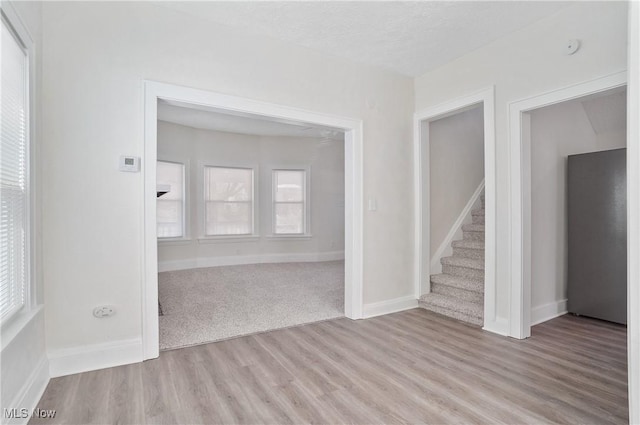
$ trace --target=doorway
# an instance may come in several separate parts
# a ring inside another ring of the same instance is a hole
[[[625,174],[626,124],[626,88],[622,87],[593,95],[559,103],[530,111],[531,149],[531,320],[532,326],[569,312],[619,323],[626,323],[626,243],[616,243],[626,240],[626,178]]]
[[[484,282],[484,292],[462,295],[475,297],[474,301],[480,304],[479,320],[475,323],[482,325],[485,330],[501,334],[506,334],[505,322],[496,317],[495,259],[495,233],[496,229],[495,208],[496,181],[495,174],[495,128],[493,87],[481,92],[451,101],[426,110],[417,112],[414,117],[414,137],[415,227],[415,284],[416,298],[424,300],[431,292],[431,276],[442,271],[439,267],[440,258],[434,257],[446,255],[447,250],[452,250],[452,242],[456,240],[456,235],[462,237],[463,226],[473,226],[472,210],[477,213],[482,209],[482,235],[477,238],[484,240],[484,270],[473,270],[474,279]],[[479,150],[484,168],[484,182],[477,182],[464,201],[458,202],[457,211],[448,215],[453,217],[443,233],[444,237],[432,246],[432,212],[431,205],[432,191],[430,161],[431,144],[430,135],[430,126],[437,127],[436,121],[442,122],[456,115],[465,116],[473,122],[474,114],[483,127],[480,131],[484,144]],[[481,248],[477,242],[472,248],[475,256]],[[465,247],[457,247],[465,251]],[[484,299],[477,300],[478,296]],[[452,288],[456,291],[460,288]]]
[[[295,124],[304,123],[312,127],[327,127],[344,132],[344,195],[345,199],[344,208],[345,223],[344,238],[344,313],[347,318],[357,319],[362,317],[362,124],[360,120],[335,117],[297,109],[194,89],[154,82],[145,82],[145,160],[143,166],[145,184],[144,253],[145,251],[143,286],[143,335],[144,359],[155,358],[159,353],[158,286],[158,264],[156,206],[157,189],[156,185],[158,137],[157,127],[158,113],[158,101],[178,102],[187,105],[195,105],[202,110],[226,111],[235,115],[249,114],[285,124]]]
[[[160,344],[161,350],[174,349],[344,316],[344,131],[301,123],[281,123],[250,114],[237,115],[226,112],[200,109],[196,106],[161,100],[158,104],[158,145],[157,184],[164,189],[158,192],[157,206]]]
[[[510,104],[511,141],[521,141],[512,145],[510,165],[511,166],[511,291],[509,329],[509,336],[520,339],[528,338],[531,334],[532,316],[532,191],[531,148],[531,112],[538,109],[578,99],[586,99],[600,96],[608,92],[619,90],[626,86],[626,73],[620,73]],[[536,312],[538,322],[542,317],[552,315],[552,310],[562,309],[561,305],[552,303],[547,308],[548,312]],[[562,312],[557,310],[556,315]]]

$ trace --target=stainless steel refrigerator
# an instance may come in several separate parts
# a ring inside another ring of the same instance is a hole
[[[626,185],[626,148],[568,156],[568,310],[572,313],[623,324],[627,322],[627,236]]]

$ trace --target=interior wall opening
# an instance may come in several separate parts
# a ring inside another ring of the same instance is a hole
[[[626,246],[626,86],[536,109],[523,114],[523,122],[529,122],[525,128],[530,141],[530,184],[531,196],[530,213],[530,263],[528,267],[530,279],[530,323],[535,325],[568,313],[617,323],[624,329],[627,315]]]
[[[443,116],[436,117],[422,122],[422,162],[423,220],[422,243],[424,250],[422,270],[430,270],[422,276],[422,285],[426,293],[421,296],[420,303],[426,309],[476,325],[484,325],[485,237],[485,205],[484,190],[485,168],[485,135],[483,102]]]
[[[158,284],[160,349],[170,349],[343,316],[345,311],[345,133],[340,129],[249,114],[205,108],[173,101],[159,100],[157,107],[157,184]]]

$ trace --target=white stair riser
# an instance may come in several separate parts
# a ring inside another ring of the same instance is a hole
[[[448,265],[444,264],[442,267],[443,273],[466,278],[480,281],[484,283],[484,270],[473,269],[465,267],[456,266]]]
[[[485,301],[482,293],[468,291],[450,286],[432,283],[431,287],[431,291],[434,293],[440,294],[465,301],[481,304]]]
[[[464,240],[484,242],[485,238],[485,233],[483,232],[467,231],[463,231],[463,238]]]
[[[453,247],[453,256],[456,257],[469,258],[471,259],[484,260],[485,256],[484,250],[477,249],[463,248],[459,248]]]

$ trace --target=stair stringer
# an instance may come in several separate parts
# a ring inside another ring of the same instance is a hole
[[[442,266],[440,259],[444,257],[451,256],[453,253],[452,243],[453,241],[462,239],[463,235],[462,227],[463,225],[472,223],[472,211],[482,207],[482,203],[481,196],[484,190],[485,182],[483,179],[465,206],[456,220],[445,238],[438,248],[433,254],[430,260],[430,274],[438,274],[442,273]]]

